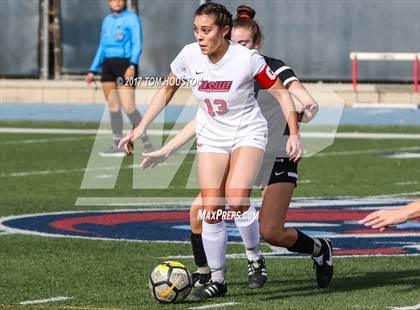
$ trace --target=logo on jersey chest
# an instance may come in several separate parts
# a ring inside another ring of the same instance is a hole
[[[198,89],[198,91],[209,92],[229,92],[230,89],[232,85],[233,81],[202,81]]]

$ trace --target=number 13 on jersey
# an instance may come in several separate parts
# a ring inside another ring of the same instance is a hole
[[[206,103],[208,112],[210,116],[214,117],[217,115],[221,116],[222,115],[226,114],[228,111],[227,105],[226,101],[225,101],[221,99],[215,99],[212,104],[212,102],[209,99],[205,99],[204,102]]]

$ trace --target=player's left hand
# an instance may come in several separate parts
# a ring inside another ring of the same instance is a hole
[[[160,149],[152,152],[147,153],[143,153],[141,154],[145,157],[143,160],[140,165],[140,168],[144,170],[148,168],[149,167],[154,167],[163,162],[169,157],[169,154],[163,148]]]
[[[299,161],[299,160],[303,155],[303,146],[301,145],[300,138],[298,135],[290,135],[286,145],[286,152],[289,157],[289,160],[295,162]]]
[[[403,212],[399,210],[381,210],[370,213],[366,217],[358,222],[374,229],[378,229],[381,231],[385,230],[386,227],[390,225],[394,225],[402,223],[406,221],[407,219]]]

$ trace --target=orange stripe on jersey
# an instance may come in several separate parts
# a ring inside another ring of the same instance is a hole
[[[268,89],[272,87],[276,82],[278,79],[277,75],[274,74],[268,65],[266,65],[261,72],[257,74],[254,78],[259,84],[261,87],[261,89]]]

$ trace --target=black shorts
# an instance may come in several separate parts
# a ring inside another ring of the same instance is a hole
[[[291,161],[287,158],[276,158],[274,163],[268,183],[268,185],[279,183],[292,183],[296,187],[298,175],[297,172],[297,163]]]
[[[102,67],[101,82],[117,82],[118,77],[119,78],[123,78],[125,82],[125,80],[124,76],[127,69],[130,65],[129,59],[127,58],[105,58]],[[139,66],[135,65],[135,77],[137,77],[138,73],[138,67]]]
[[[256,180],[255,185],[264,188],[272,184],[281,183],[293,183],[296,188],[297,178],[298,180],[297,166],[298,164],[291,161],[287,158],[278,157],[274,158],[275,157],[270,155],[265,157],[262,164],[258,175]]]

